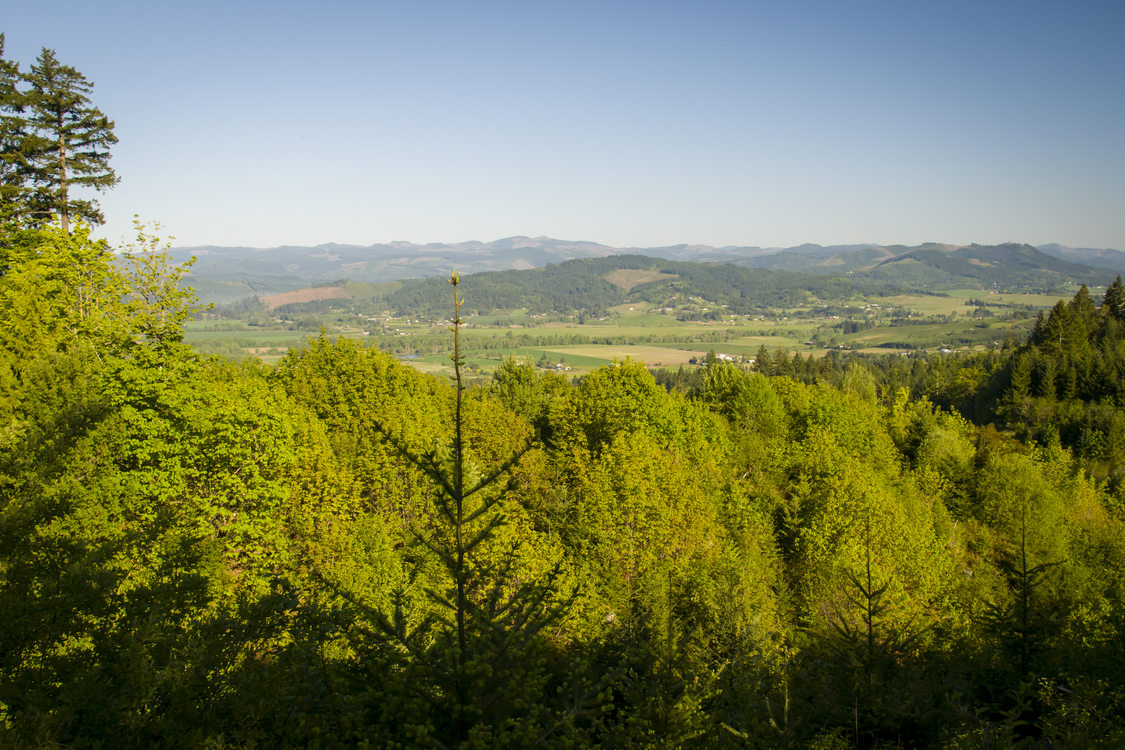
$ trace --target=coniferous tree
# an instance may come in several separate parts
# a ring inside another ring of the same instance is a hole
[[[24,123],[22,117],[24,106],[24,97],[19,88],[20,73],[18,63],[4,59],[4,35],[0,32],[0,222],[9,222],[17,218],[20,212],[21,198],[25,191],[26,175],[22,169],[23,163],[22,155]]]
[[[1064,302],[1060,299],[1045,318],[1041,316],[1037,321],[1029,342],[1052,354],[1058,354],[1065,353],[1073,345],[1075,337],[1074,314],[1074,307]]]
[[[68,232],[71,220],[78,219],[97,224],[105,220],[95,200],[74,198],[72,188],[91,188],[102,191],[120,181],[109,165],[109,148],[119,140],[113,133],[114,123],[90,102],[89,95],[94,86],[80,72],[59,62],[52,50],[45,48],[24,78],[30,88],[23,94],[26,106],[24,147],[25,171],[32,187],[31,210],[37,223],[48,221],[54,215],[59,215],[63,232]]]
[[[756,356],[755,362],[756,370],[759,372],[767,375],[772,374],[771,369],[771,360],[769,352],[764,343],[760,347]]]
[[[1055,357],[1047,356],[1041,359],[1036,373],[1037,377],[1037,382],[1036,395],[1052,402],[1056,397],[1057,361]]]
[[[1122,282],[1121,276],[1119,274],[1115,280],[1106,290],[1101,308],[1103,315],[1114,318],[1119,321],[1125,321],[1125,286]]]
[[[869,516],[864,523],[864,567],[860,575],[846,570],[847,583],[842,594],[851,607],[833,607],[833,616],[830,621],[835,636],[832,644],[850,673],[856,745],[869,743],[871,737],[882,732],[900,734],[910,712],[907,697],[889,689],[895,673],[901,670],[910,650],[924,630],[916,627],[914,618],[896,622],[887,596],[890,580],[877,581],[872,570],[873,547],[871,533],[871,520]]]
[[[1030,396],[1031,382],[1031,355],[1027,353],[1021,353],[1013,358],[1007,396],[1009,401],[1017,403]]]
[[[1084,283],[1068,305],[1075,314],[1085,323],[1092,321],[1095,316],[1095,307],[1087,287]]]
[[[489,746],[537,744],[559,729],[587,696],[575,696],[573,703],[557,715],[540,702],[549,678],[541,666],[546,650],[541,631],[561,618],[575,597],[559,598],[557,589],[562,564],[556,564],[541,582],[514,581],[515,549],[501,555],[499,563],[488,559],[486,549],[506,522],[497,486],[533,445],[528,441],[491,470],[478,470],[469,441],[464,409],[466,395],[462,375],[465,359],[460,340],[462,302],[458,292],[459,275],[454,271],[449,281],[453,288],[454,315],[450,328],[454,335],[454,408],[448,453],[415,453],[381,423],[374,426],[402,457],[417,467],[436,488],[434,527],[414,530],[417,543],[435,556],[447,579],[444,590],[426,590],[437,609],[416,628],[409,631],[399,608],[392,619],[375,612],[376,623],[387,643],[407,656],[403,674],[413,692],[420,695],[434,716],[429,727],[407,729],[437,746],[466,746],[486,741]]]
[[[1009,576],[1012,596],[1011,601],[1005,604],[988,606],[986,613],[986,624],[998,637],[1001,647],[1012,652],[1020,681],[1027,681],[1033,661],[1056,625],[1049,609],[1038,601],[1045,577],[1059,562],[1054,560],[1034,565],[1029,557],[1028,501],[1024,500],[1020,503],[1017,529],[1019,536],[1004,559],[1000,560],[1000,567]]]

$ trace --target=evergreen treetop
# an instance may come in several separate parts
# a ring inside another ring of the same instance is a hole
[[[20,170],[25,164],[22,156],[22,147],[24,96],[19,87],[20,75],[18,63],[4,59],[4,35],[0,32],[0,221],[11,221],[19,212],[20,198],[24,192],[24,178]]]
[[[72,188],[103,190],[115,185],[120,180],[109,165],[110,147],[119,141],[113,132],[114,124],[89,99],[94,85],[74,68],[60,63],[53,50],[44,48],[28,72],[21,77],[29,88],[18,96],[24,110],[16,121],[22,128],[18,134],[19,150],[17,173],[24,183],[27,208],[35,224],[43,224],[58,214],[64,232],[69,231],[71,220],[82,220],[95,225],[105,220],[95,200],[74,197]]]

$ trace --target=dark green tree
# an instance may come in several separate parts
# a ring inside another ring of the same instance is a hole
[[[1058,373],[1057,359],[1050,356],[1040,358],[1035,371],[1036,383],[1035,395],[1045,399],[1053,401],[1057,396],[1056,381]]]
[[[1000,562],[1000,567],[1008,575],[1012,595],[1010,601],[1003,604],[989,606],[986,613],[986,623],[997,636],[1003,648],[1013,653],[1020,681],[1027,681],[1033,660],[1044,647],[1044,643],[1057,626],[1052,617],[1051,608],[1039,602],[1047,574],[1059,563],[1054,561],[1035,564],[1029,559],[1028,525],[1026,503],[1020,507],[1019,537]]]
[[[1107,289],[1104,296],[1101,308],[1103,315],[1114,318],[1119,321],[1125,321],[1125,286],[1122,282],[1121,276],[1119,274],[1116,279]]]
[[[24,172],[22,154],[24,123],[22,117],[24,106],[24,97],[19,88],[20,75],[18,63],[4,59],[4,35],[0,32],[0,222],[9,222],[17,218],[25,188],[26,176]]]
[[[1027,402],[1031,394],[1033,352],[1023,352],[1012,357],[1007,387],[999,407],[1006,419],[1012,422],[1020,421],[1026,409]]]
[[[113,132],[114,124],[88,99],[94,85],[74,68],[60,63],[52,50],[44,48],[24,78],[29,87],[23,94],[26,106],[24,147],[25,169],[31,186],[31,210],[37,222],[41,224],[58,214],[64,232],[68,232],[72,219],[98,224],[105,220],[96,201],[73,197],[72,188],[108,189],[120,181],[109,165],[109,148],[118,141]]]
[[[842,594],[851,607],[834,606],[830,623],[834,631],[831,643],[846,667],[850,682],[856,746],[867,746],[879,734],[902,737],[905,724],[909,724],[911,709],[909,696],[891,689],[897,675],[909,659],[909,653],[924,630],[915,626],[915,618],[897,619],[887,595],[891,580],[877,581],[872,570],[872,546],[870,517],[865,522],[865,557],[863,570],[859,575],[846,570],[847,583]]]
[[[1079,290],[1068,304],[1072,311],[1084,322],[1091,322],[1096,315],[1094,303],[1087,287],[1084,283]]]
[[[1045,318],[1040,314],[1028,342],[1051,354],[1066,353],[1074,344],[1077,335],[1075,321],[1075,308],[1060,299]]]
[[[465,415],[466,395],[462,373],[465,363],[460,336],[462,302],[458,293],[458,274],[454,272],[449,281],[453,288],[454,314],[450,328],[454,335],[454,407],[448,451],[415,452],[381,422],[374,426],[402,457],[419,469],[435,488],[433,525],[413,530],[419,546],[433,555],[444,573],[445,585],[427,591],[435,607],[417,628],[409,630],[402,609],[397,607],[393,618],[371,612],[388,645],[401,651],[405,688],[427,703],[428,725],[404,729],[414,740],[444,747],[486,744],[490,746],[538,744],[561,727],[582,701],[580,697],[557,714],[543,705],[549,676],[542,666],[550,650],[541,632],[561,618],[574,599],[557,593],[562,563],[554,565],[541,582],[515,580],[516,550],[487,552],[507,520],[502,507],[501,481],[533,445],[528,441],[491,469],[479,469],[469,439]]]
[[[771,374],[771,361],[769,352],[765,344],[762,344],[759,349],[755,359],[756,370],[761,373],[768,375]]]

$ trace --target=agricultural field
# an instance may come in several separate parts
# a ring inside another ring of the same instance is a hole
[[[1059,299],[1053,295],[991,293],[980,290],[957,290],[952,292],[852,300],[829,308],[774,310],[762,315],[730,315],[697,300],[693,309],[660,309],[647,302],[632,302],[611,307],[603,316],[531,314],[525,309],[505,309],[465,317],[464,342],[470,369],[486,376],[509,355],[529,359],[541,367],[578,375],[614,361],[632,360],[659,367],[694,366],[713,352],[741,361],[751,361],[761,348],[821,356],[834,349],[876,353],[923,351],[965,351],[998,346],[1008,339],[1026,337],[1038,310],[1049,308]],[[396,354],[424,372],[450,371],[448,323],[383,314],[360,319],[330,312],[319,316],[299,315],[292,320],[199,320],[187,325],[186,340],[202,353],[238,357],[256,357],[269,364],[321,334],[358,338]],[[711,312],[709,319],[692,321],[686,313]],[[616,281],[624,285],[640,280],[623,274]]]

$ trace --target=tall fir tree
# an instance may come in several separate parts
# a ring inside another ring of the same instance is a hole
[[[758,372],[767,375],[772,374],[771,369],[771,361],[769,352],[765,344],[761,344],[755,359],[755,365]]]
[[[22,116],[24,108],[24,96],[19,87],[20,75],[18,63],[4,58],[4,35],[0,32],[0,222],[7,223],[18,218],[25,193],[26,174],[22,157],[24,124]]]
[[[1103,315],[1114,318],[1119,321],[1125,321],[1125,286],[1122,282],[1121,276],[1119,274],[1115,280],[1107,289],[1105,293],[1101,308]]]
[[[88,99],[94,85],[74,68],[60,63],[52,50],[44,48],[24,78],[30,88],[24,93],[26,134],[24,139],[27,176],[32,187],[31,210],[36,222],[41,224],[55,215],[59,217],[63,231],[68,233],[71,220],[82,220],[96,225],[105,220],[95,200],[73,197],[72,188],[108,189],[120,181],[109,165],[109,148],[118,141],[113,132],[114,124]]]
[[[445,587],[427,591],[436,608],[418,627],[409,631],[405,614],[397,604],[393,618],[374,612],[386,647],[400,651],[402,688],[421,697],[428,707],[426,722],[412,727],[405,712],[395,717],[416,745],[420,740],[438,747],[520,747],[542,744],[564,726],[590,696],[576,693],[562,710],[548,701],[550,677],[546,665],[550,650],[541,632],[561,620],[578,595],[561,596],[558,587],[563,565],[557,562],[541,581],[518,580],[516,548],[490,558],[487,547],[498,543],[498,532],[507,522],[499,483],[534,445],[525,443],[489,471],[479,469],[469,441],[465,411],[466,392],[462,374],[465,363],[460,331],[463,324],[458,274],[454,271],[449,280],[453,293],[453,332],[454,407],[448,452],[415,453],[381,422],[373,426],[393,448],[426,476],[436,489],[433,526],[414,530],[419,547],[431,553],[445,572]]]

